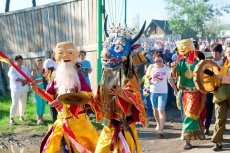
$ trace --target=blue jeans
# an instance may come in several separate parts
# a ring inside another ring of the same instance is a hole
[[[153,117],[153,111],[150,99],[150,96],[145,97],[147,96],[143,96],[143,89],[141,89],[140,93],[141,91],[141,95],[143,102],[145,106],[147,117]]]
[[[176,103],[176,96],[174,95],[174,91],[170,84],[168,82],[168,93],[167,100],[166,109],[167,111],[171,109],[169,108],[172,108],[174,103],[175,105]]]
[[[150,100],[150,96],[146,96],[148,97],[143,97],[143,101],[145,105],[146,109],[147,117],[153,117],[153,112],[152,105]]]
[[[213,100],[213,93],[207,93],[206,97],[207,97],[205,104],[206,110],[207,111],[205,123],[205,128],[208,129],[209,129],[212,119],[212,116],[214,107],[214,103],[212,102]]]
[[[151,93],[150,98],[153,108],[154,109],[161,110],[165,110],[166,105],[167,101],[167,93]]]

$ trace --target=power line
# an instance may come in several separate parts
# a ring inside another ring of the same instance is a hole
[[[121,17],[123,13],[124,3],[125,2],[121,2],[122,7],[119,8],[121,8],[120,17],[119,16],[120,22],[122,22]],[[124,0],[120,0],[122,1]]]
[[[108,4],[110,16],[109,18],[109,20],[110,18],[112,23],[111,24],[114,22],[113,18],[114,20],[113,16],[113,12],[110,6],[110,0],[108,0]]]

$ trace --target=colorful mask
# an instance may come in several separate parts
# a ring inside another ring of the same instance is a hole
[[[141,36],[144,31],[145,25],[147,23],[145,23],[140,31],[134,39],[130,38],[133,36],[134,30],[135,29],[130,29],[125,26],[121,27],[120,25],[116,27],[114,25],[112,26],[107,30],[107,17],[106,17],[104,26],[105,34],[107,38],[105,42],[103,44],[103,49],[101,55],[102,63],[104,67],[115,68],[127,60],[130,54],[132,49],[131,48],[132,44],[134,44]]]
[[[75,47],[73,43],[69,42],[61,42],[57,44],[54,50],[54,57],[58,65],[62,60],[65,62],[71,62],[75,65],[77,63],[78,55],[78,51],[76,47]]]
[[[195,51],[195,47],[192,41],[188,39],[183,39],[185,40],[181,40],[178,45],[177,47],[179,54],[184,56],[185,55],[191,51]]]

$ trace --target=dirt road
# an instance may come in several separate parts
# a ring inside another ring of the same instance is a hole
[[[192,150],[186,151],[183,150],[183,143],[180,139],[181,127],[179,111],[175,109],[172,111],[167,111],[167,120],[165,134],[165,139],[159,139],[157,132],[154,131],[155,127],[155,122],[150,122],[150,126],[147,128],[143,128],[139,125],[137,125],[142,151],[144,153],[212,153],[211,148],[214,145],[210,141],[212,134],[208,135],[207,140],[202,140],[193,141],[194,148]],[[15,131],[15,133],[11,135],[3,136],[0,139],[0,153],[39,153],[39,146],[43,136],[44,136],[44,133],[35,133],[31,132],[25,133],[20,133],[20,131]],[[227,128],[224,138],[225,138],[224,145],[223,153],[230,153],[230,121],[228,121]],[[212,125],[211,130],[214,129]]]

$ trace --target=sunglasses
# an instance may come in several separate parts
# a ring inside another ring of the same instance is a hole
[[[162,63],[162,60],[157,60],[154,62],[158,63]]]

